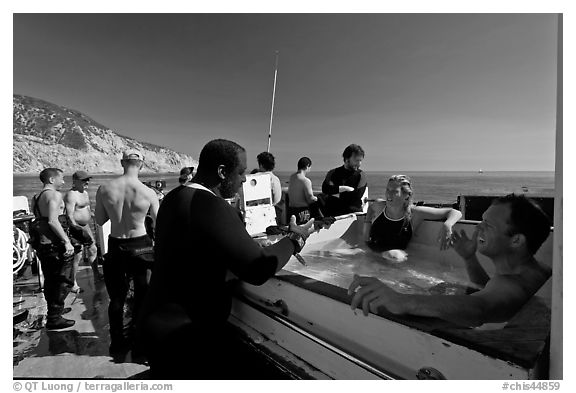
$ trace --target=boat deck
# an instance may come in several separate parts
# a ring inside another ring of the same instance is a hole
[[[14,307],[14,311],[28,309],[28,316],[26,320],[14,325],[13,344],[13,378],[83,378],[138,379],[147,377],[148,366],[131,362],[129,354],[125,363],[115,363],[108,353],[109,342],[109,326],[107,312],[109,300],[104,282],[94,283],[91,267],[80,265],[77,276],[78,283],[84,291],[80,293],[69,293],[64,306],[73,308],[65,317],[76,321],[75,325],[69,328],[60,330],[48,330],[44,327],[46,316],[46,303],[39,286],[38,276],[32,274],[30,268],[19,278],[14,280],[13,291],[14,302],[22,302]]]

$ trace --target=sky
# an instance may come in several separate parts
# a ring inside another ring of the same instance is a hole
[[[13,93],[35,97],[80,111],[122,135],[178,150],[197,158],[203,145],[211,139],[224,138],[236,141],[247,149],[249,168],[256,167],[256,155],[267,148],[274,77],[274,53],[279,50],[279,57],[271,145],[278,171],[294,170],[299,157],[310,156],[315,172],[342,165],[342,152],[349,143],[361,144],[366,153],[362,168],[369,171],[441,171],[554,170],[556,98],[557,22],[554,14],[13,14]]]

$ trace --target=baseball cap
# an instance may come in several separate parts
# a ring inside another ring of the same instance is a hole
[[[186,176],[193,173],[194,169],[194,167],[185,167],[181,169],[180,174],[180,175],[184,175]]]
[[[185,167],[181,169],[180,174],[179,180],[180,182],[184,182],[186,181],[188,176],[191,175],[193,175],[194,169],[194,167]]]
[[[144,160],[144,158],[141,152],[137,150],[133,149],[129,149],[123,152],[123,154],[122,159],[125,160],[131,159]]]
[[[92,178],[86,171],[78,170],[80,171],[76,171],[72,176],[73,179],[76,180],[88,180]]]

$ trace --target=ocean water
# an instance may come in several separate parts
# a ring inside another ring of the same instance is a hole
[[[411,177],[415,201],[423,201],[429,203],[451,203],[456,201],[457,196],[461,194],[468,195],[481,193],[502,194],[513,192],[521,193],[527,190],[531,194],[554,196],[554,172],[486,172],[482,173],[472,172],[406,172],[402,173]],[[13,175],[13,196],[24,195],[30,198],[41,190],[42,186],[38,176],[22,175]],[[387,172],[366,172],[368,180],[369,194],[371,198],[383,197],[388,178],[395,173]],[[159,174],[146,174],[139,176],[142,181],[166,180],[166,193],[178,185],[178,173],[161,173]],[[99,186],[112,178],[119,176],[116,174],[95,175],[91,182],[88,191],[93,204],[95,201],[95,195]],[[326,172],[311,172],[308,176],[312,182],[314,190],[320,191]],[[281,181],[283,187],[287,187],[289,178],[292,172],[275,172]],[[64,178],[66,182],[62,190],[67,190],[71,186],[72,180],[70,174]]]

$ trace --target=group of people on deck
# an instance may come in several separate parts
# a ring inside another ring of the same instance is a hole
[[[145,159],[140,151],[124,151],[121,161],[124,174],[100,186],[96,195],[95,222],[101,226],[110,221],[111,231],[103,264],[105,284],[110,297],[109,314],[112,357],[121,359],[128,353],[149,363],[152,379],[175,379],[258,378],[253,374],[245,374],[251,363],[229,331],[228,319],[231,305],[231,290],[226,280],[228,270],[247,283],[261,285],[283,268],[304,246],[317,218],[362,212],[364,192],[369,182],[360,167],[366,153],[359,145],[349,145],[343,152],[344,165],[329,171],[322,185],[322,194],[314,195],[311,182],[306,176],[313,162],[307,157],[302,157],[297,164],[298,171],[291,176],[288,191],[289,233],[274,245],[260,247],[247,232],[240,212],[226,201],[236,195],[246,178],[246,149],[231,140],[217,139],[207,143],[201,151],[197,168],[184,168],[179,179],[180,185],[168,193],[160,205],[156,193],[137,179]],[[451,230],[461,217],[461,212],[450,208],[434,208],[414,205],[411,179],[401,174],[389,178],[385,197],[372,202],[365,217],[364,240],[376,252],[406,248],[423,220],[443,220],[437,239],[442,250],[452,247],[463,258],[470,280],[483,289],[468,295],[409,295],[398,293],[374,277],[355,276],[348,289],[352,309],[361,308],[364,314],[386,312],[398,315],[415,315],[441,318],[465,327],[508,320],[550,278],[551,270],[533,258],[550,233],[550,220],[535,202],[521,195],[511,195],[495,199],[470,237],[464,233]],[[47,223],[42,232],[51,238],[37,249],[45,275],[45,294],[48,305],[48,329],[70,328],[74,322],[64,318],[64,299],[74,284],[71,273],[73,256],[77,249],[70,240],[71,232],[62,226],[59,216],[76,206],[81,210],[87,200],[73,195],[63,200],[58,191],[63,184],[62,170],[47,168],[39,175],[45,187],[35,199],[35,214]],[[131,327],[125,329],[123,312],[130,280],[135,285]],[[269,153],[258,155],[259,171],[273,172],[275,158]],[[495,274],[489,278],[478,259],[477,252],[489,257],[495,265]],[[83,193],[89,176],[84,172],[79,175],[77,191]],[[153,240],[147,233],[144,220],[148,214],[154,223]],[[80,234],[84,221],[75,217],[75,231]],[[272,183],[273,202],[280,196]]]

